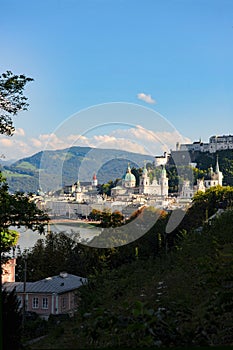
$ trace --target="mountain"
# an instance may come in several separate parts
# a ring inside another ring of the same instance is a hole
[[[61,150],[45,151],[34,154],[33,156],[21,159],[10,165],[2,166],[2,170],[6,178],[11,192],[19,191],[30,192],[35,192],[40,188],[44,191],[56,190],[61,188],[62,186],[71,184],[77,181],[91,181],[94,173],[96,173],[99,183],[105,183],[111,180],[122,177],[126,170],[128,163],[133,167],[142,167],[145,162],[153,162],[153,156],[112,149],[102,149],[86,147],[73,147]]]
[[[0,158],[0,166],[8,166],[14,163],[15,161],[16,163],[16,159],[6,160]]]

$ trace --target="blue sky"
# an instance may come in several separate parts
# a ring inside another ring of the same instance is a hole
[[[51,133],[53,138],[48,147],[53,148],[67,146],[66,142],[58,137],[54,131],[76,113],[91,106],[112,102],[122,102],[141,105],[157,112],[167,120],[166,132],[170,132],[170,122],[182,136],[193,141],[201,138],[206,142],[211,135],[233,133],[233,0],[227,0],[82,0],[20,0],[0,0],[1,10],[0,32],[1,36],[1,71],[10,70],[18,74],[23,73],[35,79],[26,89],[30,105],[29,111],[20,113],[14,122],[18,130],[13,138],[7,139],[1,136],[0,141],[3,153],[9,158],[16,158],[33,153],[41,149]],[[100,118],[102,123],[125,121],[156,133],[158,129],[158,120],[145,117],[143,113],[139,119],[131,115],[121,117],[105,115],[87,118],[80,113],[76,119],[76,127],[72,134],[79,135],[98,124]],[[109,136],[109,131],[103,127],[98,135]],[[94,145],[93,136],[89,145]],[[119,134],[119,128],[113,132]]]

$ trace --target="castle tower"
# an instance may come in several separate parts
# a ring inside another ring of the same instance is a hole
[[[95,186],[95,188],[98,184],[98,182],[95,172],[93,175],[92,182],[92,186]]]
[[[161,195],[162,196],[168,196],[168,180],[166,171],[165,166],[162,166],[162,170],[160,179]]]

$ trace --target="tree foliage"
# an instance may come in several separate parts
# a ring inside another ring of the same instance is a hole
[[[44,230],[44,225],[48,222],[49,218],[47,214],[40,210],[32,200],[31,196],[20,193],[10,194],[8,190],[8,186],[0,171],[0,226],[1,242],[0,244],[1,248],[1,252],[4,253],[10,250],[10,248],[16,244],[18,237],[18,232],[9,228],[12,226],[19,227],[24,226],[33,230],[38,230],[41,234]]]
[[[1,293],[2,313],[2,322],[3,330],[2,328],[3,345],[3,349],[8,349],[17,350],[21,349],[21,342],[22,320],[22,316],[19,303],[14,289],[11,293],[3,289]]]
[[[25,76],[26,75],[14,75],[11,71],[7,71],[0,75],[0,134],[4,134],[9,136],[13,135],[15,129],[13,123],[12,116],[15,116],[18,112],[23,110],[27,110],[28,105],[27,100],[23,93],[25,87],[28,82],[33,81],[33,79]]]

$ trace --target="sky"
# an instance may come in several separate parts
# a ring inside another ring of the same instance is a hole
[[[21,112],[14,118],[16,129],[15,135],[11,138],[0,135],[0,155],[4,154],[5,160],[25,157],[44,149],[66,148],[75,145],[109,148],[120,148],[135,152],[155,154],[175,147],[176,141],[191,142],[201,139],[207,143],[211,135],[233,134],[233,0],[36,0],[0,0],[1,15],[0,26],[1,43],[0,74],[9,69],[16,74],[24,74],[35,79],[26,86],[25,93],[30,105],[28,111]]]

